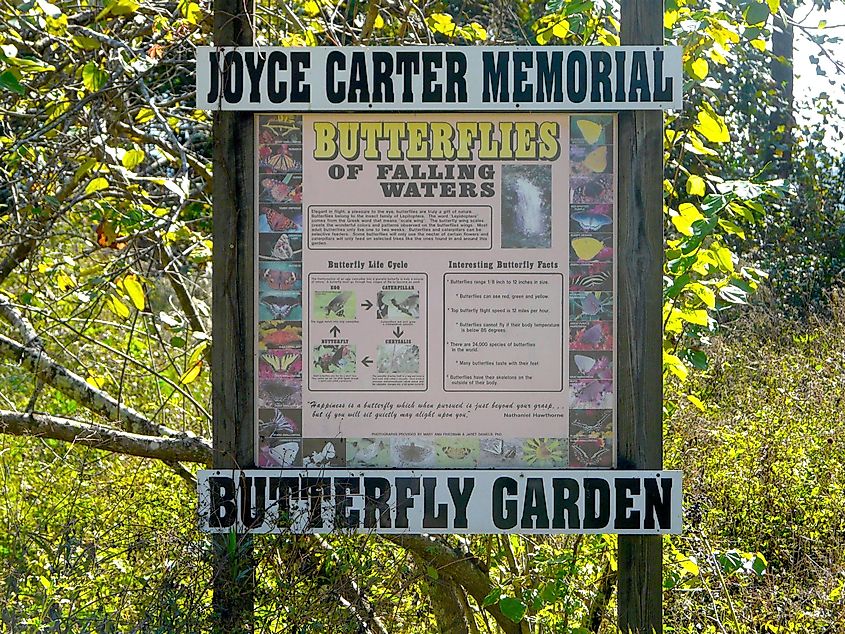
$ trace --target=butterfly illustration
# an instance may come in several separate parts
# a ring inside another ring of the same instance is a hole
[[[582,230],[587,231],[597,231],[608,225],[612,224],[612,219],[608,216],[602,213],[598,213],[587,211],[572,213],[572,218],[579,224]]]

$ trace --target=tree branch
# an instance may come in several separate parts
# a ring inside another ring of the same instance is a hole
[[[483,605],[484,600],[493,589],[489,576],[478,561],[470,555],[458,552],[441,538],[423,535],[385,535],[384,537],[416,555],[433,567],[441,574],[463,587],[474,598],[478,605]],[[486,607],[505,634],[519,634],[521,628],[502,613],[497,604]]]
[[[193,445],[197,452],[210,451],[210,443],[190,432],[177,431],[166,426],[154,423],[132,408],[122,404],[107,393],[94,387],[78,375],[56,362],[45,351],[29,346],[24,346],[0,333],[0,356],[18,362],[35,376],[65,395],[83,403],[85,407],[111,421],[119,421],[125,424],[127,431],[138,434],[153,436],[158,435],[184,439],[187,445]]]
[[[4,410],[0,410],[0,433],[22,436],[33,436],[80,444],[111,452],[161,460],[167,462],[188,462],[206,464],[211,462],[211,445],[193,442],[193,438],[166,438],[134,434],[106,426],[38,413],[28,413]]]

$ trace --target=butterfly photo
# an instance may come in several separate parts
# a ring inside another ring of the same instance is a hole
[[[574,325],[570,327],[569,349],[573,351],[588,350],[613,350],[613,323],[610,321],[596,321],[583,324]]]
[[[277,173],[300,172],[302,168],[302,148],[301,144],[290,144],[284,143],[276,145],[265,145],[259,147],[259,163],[261,173]]]
[[[608,232],[612,231],[613,218],[613,205],[609,204],[582,205],[572,205],[570,209],[570,216],[572,221],[570,225],[572,229],[587,232],[601,231]]]
[[[385,438],[348,438],[346,442],[347,460],[347,466],[378,467],[389,467],[389,440]]]
[[[613,410],[607,409],[583,410],[570,410],[569,415],[569,421],[570,435],[574,437],[589,437],[606,436],[612,433],[613,427]]]
[[[297,437],[301,435],[302,423],[302,415],[301,410],[293,409],[280,410],[274,409],[259,409],[258,415],[259,425],[259,436],[263,438],[269,438],[288,437],[292,436]]]
[[[258,237],[259,259],[266,260],[300,262],[302,257],[302,234],[297,232],[285,233],[272,232],[270,233],[259,233]]]
[[[570,261],[574,263],[582,263],[594,261],[609,261],[613,259],[614,252],[613,245],[613,234],[601,233],[593,234],[575,234],[570,240],[571,251],[570,252]]]
[[[613,462],[612,444],[609,439],[599,438],[591,439],[575,439],[570,442],[569,463],[570,468],[588,468],[613,467]]]
[[[609,291],[613,289],[613,268],[611,262],[592,262],[588,264],[582,264],[576,263],[570,265],[569,278],[569,290],[574,291]]]
[[[613,379],[613,367],[612,352],[591,352],[583,351],[570,353],[569,376],[577,379],[586,378],[609,379]]]
[[[259,467],[268,468],[281,468],[297,466],[301,463],[301,441],[297,440],[290,440],[282,442],[272,441],[268,439],[266,443],[262,443],[259,447]]]
[[[605,145],[594,147],[588,146],[570,145],[570,151],[571,173],[575,175],[583,175],[600,174],[613,172],[613,147]]]
[[[575,145],[606,145],[613,144],[614,140],[613,131],[614,125],[614,119],[613,115],[573,115],[570,119],[570,144]]]
[[[273,115],[260,115],[258,122],[258,141],[259,147],[264,146],[269,146],[281,143],[301,143],[302,139],[302,119],[300,115],[282,114],[275,114]]]
[[[301,350],[295,349],[283,349],[269,350],[260,354],[259,361],[259,377],[265,378],[301,376],[303,363]]]
[[[346,462],[346,457],[345,440],[337,438],[305,438],[303,442],[302,455],[303,453],[302,464],[303,468],[319,468],[344,466]]]
[[[570,204],[614,203],[614,181],[611,174],[593,174],[586,176],[573,176],[570,180]]]
[[[479,440],[480,447],[478,466],[493,467],[506,467],[521,464],[522,448],[523,439],[514,438],[486,437]]]
[[[569,294],[569,316],[570,322],[578,322],[598,320],[607,320],[612,319],[613,313],[613,294],[607,291],[597,291],[593,292],[573,292]]]
[[[395,437],[391,439],[391,463],[397,467],[429,466],[433,466],[436,458],[436,452],[431,440],[412,437]]]
[[[301,347],[302,341],[302,325],[300,322],[278,321],[259,322],[258,338],[260,350],[277,349],[287,347]]]
[[[571,409],[603,409],[612,408],[614,404],[613,382],[611,380],[591,379],[582,379],[570,382],[569,391],[569,405]]]
[[[478,438],[463,438],[459,436],[443,437],[436,440],[436,462],[438,466],[448,467],[469,466],[474,466],[478,463],[479,443]]]

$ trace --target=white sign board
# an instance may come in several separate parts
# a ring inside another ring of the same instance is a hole
[[[571,472],[549,471],[504,472],[492,470],[461,472],[447,470],[415,471],[378,470],[282,471],[264,469],[241,471],[200,471],[198,482],[202,531],[216,533],[324,533],[335,531],[366,533],[465,533],[488,534],[518,532],[525,534],[595,533],[636,534],[678,534],[681,530],[681,472],[616,471],[612,472],[575,471]]]
[[[644,46],[606,47],[330,47],[298,48],[250,47],[233,48],[197,47],[197,108],[209,110],[286,111],[520,111],[661,109],[682,107],[682,52],[680,47]]]
[[[257,116],[257,322],[256,326],[257,466],[272,468],[610,468],[615,461],[615,302],[616,116],[551,113],[393,114],[349,113]]]

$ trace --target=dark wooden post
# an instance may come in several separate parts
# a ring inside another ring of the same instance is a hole
[[[663,112],[635,110],[619,113],[618,259],[618,468],[662,470],[662,283],[663,249],[662,183],[663,177]],[[618,536],[618,620],[620,631],[647,634],[662,632],[662,542],[660,536]],[[661,45],[663,41],[663,0],[621,0],[621,44],[626,45]]]
[[[214,468],[254,468],[254,360],[254,252],[255,230],[253,193],[254,159],[253,113],[229,112],[213,113],[213,301],[212,391]],[[254,566],[251,537],[244,535],[215,536],[214,604],[215,630],[221,632],[252,632],[254,584]],[[214,0],[214,46],[247,46],[253,43],[254,5],[248,0]]]

